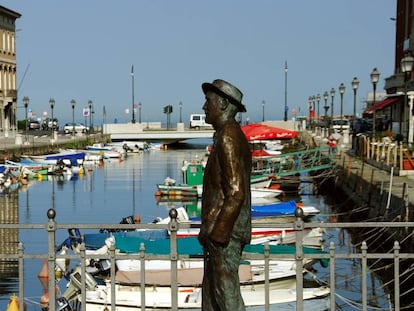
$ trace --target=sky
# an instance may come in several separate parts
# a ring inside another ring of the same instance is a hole
[[[381,74],[376,92],[383,92],[384,79],[394,73],[395,20],[396,0],[212,0],[208,1],[192,0],[71,0],[3,0],[0,4],[23,15],[16,22],[18,109],[18,119],[24,119],[23,96],[30,97],[29,108],[39,117],[51,114],[49,99],[55,98],[54,116],[61,122],[72,122],[71,99],[76,100],[75,121],[84,122],[83,109],[87,107],[88,100],[92,100],[94,109],[94,123],[131,122],[133,104],[141,104],[141,122],[165,121],[167,117],[163,112],[163,106],[172,105],[171,122],[178,122],[180,115],[179,103],[182,102],[181,117],[187,124],[191,113],[201,113],[205,98],[200,85],[218,78],[229,81],[241,90],[247,111],[243,116],[253,122],[260,122],[264,115],[266,120],[283,120],[285,98],[287,102],[289,120],[294,110],[301,115],[308,115],[308,97],[336,89],[333,114],[340,115],[339,84],[344,83],[346,88],[343,98],[343,114],[352,114],[354,98],[351,82],[357,76],[360,82],[357,97],[357,113],[367,105],[363,101],[373,89],[370,79],[371,70],[376,66]],[[320,115],[324,114],[324,99],[320,103]],[[139,111],[135,111],[135,121],[139,121]],[[288,65],[288,71],[285,75],[285,61]],[[134,77],[130,75],[134,65]]]

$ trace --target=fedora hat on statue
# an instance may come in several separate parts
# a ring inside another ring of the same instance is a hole
[[[246,112],[246,107],[241,103],[243,95],[239,89],[228,82],[220,79],[216,79],[211,83],[202,83],[202,89],[205,95],[209,91],[214,92],[227,99],[238,108],[240,112]]]

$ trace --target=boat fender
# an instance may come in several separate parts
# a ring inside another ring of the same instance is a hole
[[[19,311],[18,300],[17,296],[14,294],[10,297],[10,301],[7,307],[6,311]]]

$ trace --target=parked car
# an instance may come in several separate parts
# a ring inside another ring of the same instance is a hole
[[[39,121],[37,120],[29,120],[28,123],[28,129],[31,130],[40,130],[41,126]]]
[[[89,128],[87,127],[81,123],[67,123],[64,125],[64,129],[63,129],[66,134],[74,132],[73,131],[74,129],[75,133],[85,133],[89,131]]]
[[[48,118],[47,118],[43,120],[42,127],[43,130],[50,130],[52,129],[57,130],[59,129],[58,120],[57,118],[52,118],[54,119]]]
[[[372,134],[372,119],[358,118],[355,121],[355,134],[362,133],[370,135]],[[351,127],[353,131],[353,119],[351,122]]]
[[[332,122],[332,127],[335,133],[336,132],[341,132],[345,130],[349,131],[350,129],[350,123],[348,119],[333,119]]]

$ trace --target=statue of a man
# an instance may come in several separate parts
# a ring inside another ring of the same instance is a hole
[[[211,83],[203,83],[202,88],[205,94],[206,101],[203,107],[206,114],[206,122],[212,124],[215,130],[213,147],[206,165],[203,180],[203,189],[200,233],[198,238],[204,249],[204,275],[202,289],[202,311],[216,311],[221,310],[234,311],[245,310],[243,299],[240,292],[240,284],[238,272],[243,247],[251,241],[251,198],[250,181],[252,161],[249,145],[244,134],[235,118],[237,112],[246,112],[246,108],[242,103],[242,92],[231,84],[223,80],[215,80]]]

